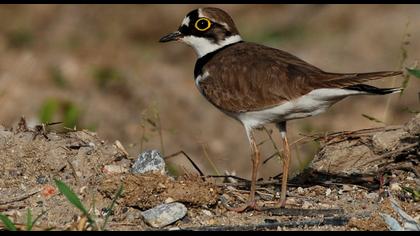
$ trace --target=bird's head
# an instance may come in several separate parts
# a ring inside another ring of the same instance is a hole
[[[242,41],[241,37],[231,17],[224,11],[218,8],[200,8],[187,13],[177,31],[171,33],[161,38],[159,42],[181,41],[192,47],[196,52],[199,58],[218,49],[230,44]]]

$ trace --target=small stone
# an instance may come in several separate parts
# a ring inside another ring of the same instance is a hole
[[[342,191],[344,192],[348,192],[353,190],[353,188],[352,187],[348,185],[344,185]]]
[[[401,191],[402,188],[400,187],[398,183],[394,183],[390,184],[390,189],[394,191]]]
[[[341,189],[339,189],[338,192],[339,195],[342,195],[343,194],[343,190]]]
[[[150,209],[143,212],[141,214],[146,223],[147,223],[151,226],[157,228],[163,227],[171,224],[182,218],[186,215],[187,211],[187,209],[183,204],[176,202],[168,204],[162,204]]]
[[[378,194],[374,192],[371,192],[373,193],[365,194],[366,196],[366,198],[370,199],[374,199],[378,198]]]
[[[167,198],[167,200],[166,198],[164,202],[167,204],[174,202],[176,201],[172,198],[170,197]]]
[[[286,198],[286,205],[293,205],[297,203],[295,198],[291,197],[287,197],[289,198]]]
[[[322,208],[327,208],[327,209],[331,208],[331,205],[324,203],[319,203],[318,205]]]
[[[126,214],[126,218],[125,218],[128,222],[132,222],[142,217],[142,215],[141,211],[138,210],[130,207],[130,208],[127,209],[125,213]]]
[[[329,187],[326,191],[326,194],[324,195],[329,196],[331,193],[332,191]]]
[[[304,194],[304,189],[302,187],[298,187],[297,190],[298,193],[300,194]]]
[[[206,215],[211,217],[212,216],[213,216],[212,212],[208,210],[203,209],[202,212]]]
[[[103,171],[104,173],[109,174],[126,173],[128,172],[128,169],[127,169],[122,166],[118,165],[111,164],[109,165],[104,166]]]
[[[302,203],[302,208],[305,209],[309,209],[312,205],[312,204],[306,201],[304,201],[303,205]]]
[[[41,175],[36,178],[36,182],[39,184],[44,184],[48,182],[48,178],[45,176]]]
[[[161,174],[165,174],[165,163],[158,150],[149,150],[140,154],[139,156],[132,167],[131,172],[135,174],[140,174],[145,173],[150,171],[155,172],[160,172]]]
[[[409,176],[408,177],[407,175],[406,180],[411,181],[415,180],[414,179],[413,177]]]

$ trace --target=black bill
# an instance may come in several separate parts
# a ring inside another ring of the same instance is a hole
[[[175,41],[182,37],[182,33],[181,33],[178,31],[174,32],[173,32],[167,35],[162,37],[159,41],[160,42],[166,42]]]

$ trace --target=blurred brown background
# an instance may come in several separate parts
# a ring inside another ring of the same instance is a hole
[[[155,148],[162,150],[162,142],[165,156],[181,150],[189,154],[207,174],[234,170],[240,175],[248,178],[250,174],[250,161],[248,141],[241,125],[212,107],[198,92],[193,81],[193,69],[196,58],[193,50],[182,44],[158,44],[158,39],[165,34],[177,29],[185,14],[201,5],[1,5],[0,10],[0,123],[7,127],[14,125],[23,114],[31,126],[41,122],[64,121],[66,126],[91,129],[110,142],[120,140],[132,156],[136,156],[141,150]],[[405,66],[413,66],[420,56],[420,5],[213,5],[222,8],[231,14],[244,39],[285,50],[327,71],[338,72],[364,72],[399,69],[403,55],[402,47],[406,48],[408,55],[403,61]],[[384,125],[364,118],[363,113],[390,124],[401,124],[413,116],[406,109],[419,110],[418,96],[420,81],[412,77],[403,96],[393,95],[387,110],[388,96],[365,96],[349,98],[337,104],[325,114],[315,117],[289,122],[289,137],[292,142],[300,138],[299,133],[307,133],[360,129]],[[294,168],[301,168],[312,156],[317,146],[314,142],[294,147]],[[262,167],[263,177],[272,176],[280,172],[280,164],[273,160]],[[375,85],[387,87],[401,85],[403,78],[371,82]],[[180,156],[171,160],[179,167],[190,169],[190,165]],[[275,151],[269,141],[262,145],[264,157],[268,156]],[[268,138],[264,132],[258,132],[259,141]],[[273,136],[279,147],[278,134],[276,130]]]

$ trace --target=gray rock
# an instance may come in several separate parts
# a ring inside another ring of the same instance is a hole
[[[380,132],[372,136],[373,145],[377,150],[382,151],[390,151],[395,149],[400,143],[400,137],[407,133],[406,132],[402,130],[393,130],[395,131],[381,132]]]
[[[168,204],[162,204],[150,209],[143,212],[141,214],[146,223],[153,227],[157,228],[166,226],[175,222],[180,219],[181,219],[185,216],[187,212],[187,209],[183,204],[176,202]]]
[[[412,119],[408,122],[404,128],[406,131],[412,135],[416,135],[420,134],[420,114],[418,114]]]
[[[165,163],[159,151],[155,150],[149,150],[140,154],[139,156],[133,165],[131,169],[131,172],[135,174],[140,174],[145,173],[150,171],[154,172],[158,172],[162,174],[165,174]]]

